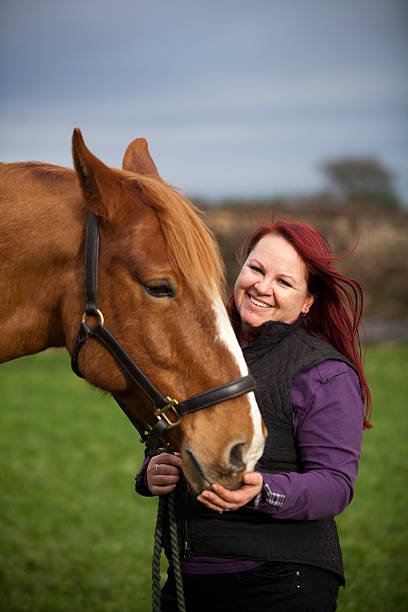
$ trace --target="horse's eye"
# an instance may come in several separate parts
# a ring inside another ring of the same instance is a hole
[[[175,293],[171,284],[169,280],[163,279],[148,282],[144,286],[145,291],[151,296],[155,298],[171,298],[175,296]]]

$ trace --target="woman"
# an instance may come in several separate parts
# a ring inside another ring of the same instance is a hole
[[[341,513],[352,499],[360,454],[363,425],[369,426],[370,395],[360,359],[358,331],[361,316],[362,292],[357,282],[337,272],[332,264],[335,258],[324,238],[309,225],[282,220],[262,226],[249,238],[244,261],[229,303],[229,314],[250,370],[257,381],[256,397],[268,432],[264,453],[253,472],[244,475],[240,488],[230,491],[217,484],[194,499],[181,476],[181,456],[164,453],[146,460],[136,479],[136,490],[142,495],[162,495],[177,488],[178,519],[184,551],[182,567],[187,609],[191,612],[209,611],[282,612],[301,611],[328,612],[335,610],[339,586],[344,585],[342,557],[333,515]],[[162,610],[177,611],[173,572],[170,561],[168,580],[162,591]]]

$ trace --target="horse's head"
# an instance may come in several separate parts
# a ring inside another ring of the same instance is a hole
[[[73,134],[73,158],[85,204],[85,210],[91,211],[99,218],[100,236],[99,282],[99,307],[105,318],[106,325],[144,373],[164,395],[181,401],[195,394],[231,381],[247,374],[246,365],[230,324],[221,298],[222,268],[215,242],[192,204],[161,180],[143,139],[137,139],[130,144],[124,157],[122,170],[108,168],[87,149],[78,129]],[[233,487],[239,483],[244,472],[252,470],[263,449],[265,430],[252,392],[187,416],[175,427],[168,430],[165,435],[182,453],[184,472],[189,482],[197,492],[214,482]],[[84,346],[79,356],[79,367],[85,378],[94,385],[110,392],[139,420],[154,425],[153,407],[139,387],[130,381],[104,347],[91,339]],[[71,351],[74,344],[78,319],[72,322],[72,315],[67,313],[68,344]],[[83,304],[81,273],[78,268],[77,315]]]

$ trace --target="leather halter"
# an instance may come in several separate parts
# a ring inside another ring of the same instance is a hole
[[[144,374],[104,324],[104,318],[102,313],[98,308],[98,273],[99,251],[99,225],[97,217],[89,211],[87,222],[85,244],[85,310],[72,353],[71,358],[71,367],[76,374],[83,378],[78,365],[78,359],[81,349],[88,338],[93,338],[103,345],[114,358],[126,376],[134,383],[138,385],[151,400],[155,409],[154,414],[156,421],[154,425],[140,422],[130,413],[129,409],[114,396],[118,404],[141,435],[142,439],[150,449],[156,448],[166,430],[178,425],[184,416],[197,411],[240,396],[254,390],[256,385],[255,380],[250,374],[246,376],[192,396],[178,403],[177,400],[164,396]],[[96,318],[96,324],[92,327],[88,326],[87,317]]]

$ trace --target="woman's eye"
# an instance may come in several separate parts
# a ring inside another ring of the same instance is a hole
[[[291,287],[291,284],[285,280],[283,279],[279,279],[279,282],[283,285],[287,287]]]
[[[263,272],[259,267],[254,265],[249,265],[250,269],[258,273],[263,273]]]
[[[170,282],[165,280],[161,280],[159,281],[154,281],[144,284],[144,288],[147,293],[151,296],[157,298],[171,298],[175,296],[175,293],[172,286]]]

